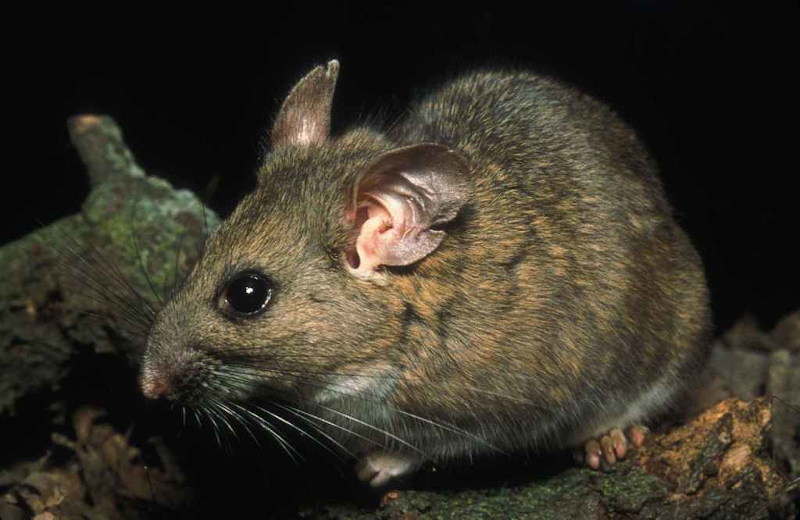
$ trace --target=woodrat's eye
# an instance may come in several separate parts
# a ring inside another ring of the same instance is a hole
[[[224,301],[233,313],[243,316],[252,316],[262,311],[266,306],[272,295],[272,285],[266,277],[256,273],[244,273],[236,276],[226,285],[223,295]]]

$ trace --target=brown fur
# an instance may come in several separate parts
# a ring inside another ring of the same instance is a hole
[[[427,460],[484,452],[562,446],[586,439],[622,420],[645,420],[665,408],[693,376],[704,358],[710,317],[701,260],[676,222],[663,193],[654,162],[635,135],[607,107],[554,80],[525,72],[488,71],[470,74],[454,80],[417,103],[403,121],[386,134],[362,127],[306,146],[277,144],[258,173],[259,183],[214,234],[185,285],[161,311],[149,337],[142,378],[144,386],[157,381],[169,387],[167,397],[210,408],[214,401],[247,403],[281,401],[336,425],[313,423],[351,451],[416,450]],[[345,267],[344,253],[354,241],[350,195],[360,173],[385,152],[414,143],[439,143],[458,153],[467,166],[468,199],[455,219],[443,226],[447,236],[435,251],[412,265],[380,268],[381,281],[355,278]],[[274,296],[264,313],[249,319],[230,320],[220,312],[220,292],[232,275],[246,269],[262,272],[275,282]],[[662,386],[639,412],[630,408],[658,382]],[[282,415],[313,433],[298,417]]]

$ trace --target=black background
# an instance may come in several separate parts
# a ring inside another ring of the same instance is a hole
[[[680,220],[697,245],[706,263],[718,330],[728,327],[742,312],[754,312],[766,328],[799,305],[797,243],[796,135],[797,7],[794,2],[760,3],[758,7],[720,7],[708,2],[599,2],[443,4],[434,3],[254,5],[234,11],[195,7],[180,13],[141,12],[137,6],[122,4],[105,13],[54,12],[50,9],[7,15],[4,40],[5,130],[2,242],[23,236],[41,224],[78,211],[88,188],[83,168],[69,141],[64,120],[77,113],[108,113],[118,121],[134,154],[146,171],[202,193],[215,177],[219,182],[208,203],[225,214],[251,185],[264,134],[287,88],[312,66],[335,56],[342,66],[334,107],[334,131],[380,111],[388,122],[400,115],[410,99],[436,80],[474,66],[503,64],[528,67],[559,75],[606,101],[637,129],[662,165],[665,184]]]

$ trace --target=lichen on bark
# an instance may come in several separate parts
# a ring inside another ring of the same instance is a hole
[[[138,347],[130,319],[121,306],[128,305],[141,309],[158,303],[199,255],[204,237],[217,223],[218,218],[189,191],[175,189],[165,180],[145,175],[122,140],[122,133],[110,117],[88,115],[71,119],[69,124],[72,136],[86,164],[92,183],[92,190],[79,214],[66,217],[0,249],[0,265],[4,266],[4,281],[0,286],[0,363],[4,375],[0,380],[0,416],[17,414],[19,400],[36,393],[57,391],[70,371],[70,360],[89,351],[121,354],[130,359],[136,358]]]

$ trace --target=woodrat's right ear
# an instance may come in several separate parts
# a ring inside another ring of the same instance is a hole
[[[274,123],[271,134],[272,148],[289,145],[307,146],[317,144],[321,144],[329,137],[332,101],[339,70],[339,61],[332,60],[327,63],[327,67],[317,66],[300,80],[292,89],[283,103]]]
[[[469,190],[467,181],[469,166],[457,152],[439,144],[423,143],[399,148],[385,153],[365,169],[354,185],[347,217],[353,227],[354,242],[345,254],[349,272],[358,278],[376,280],[382,278],[376,269],[382,266],[407,266],[420,261],[434,252],[444,240],[446,233],[441,227],[454,219],[468,199]]]

